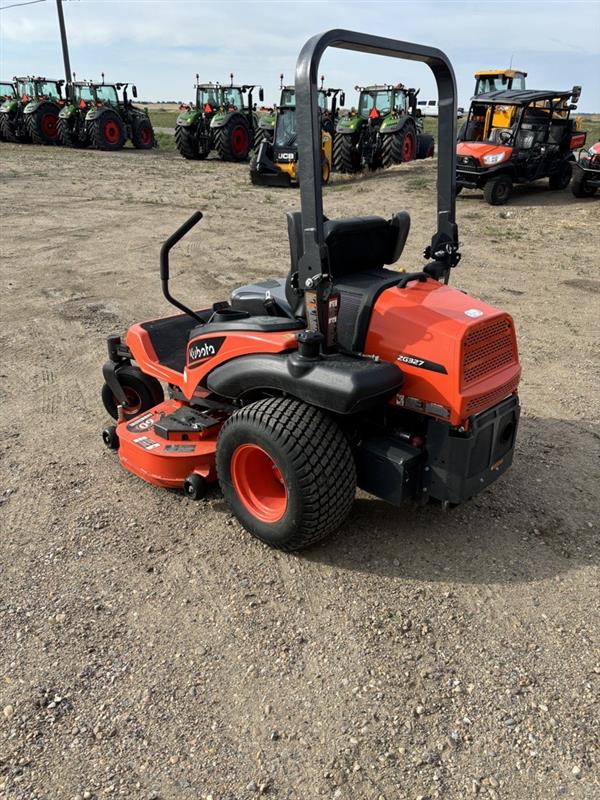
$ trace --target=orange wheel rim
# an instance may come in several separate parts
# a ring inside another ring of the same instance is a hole
[[[245,508],[255,517],[263,522],[274,523],[282,519],[286,511],[288,500],[287,491],[283,477],[273,458],[262,448],[254,444],[245,444],[240,446],[234,451],[231,461],[231,476],[235,490]]]

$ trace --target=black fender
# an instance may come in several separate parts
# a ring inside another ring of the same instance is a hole
[[[260,354],[237,357],[217,367],[205,379],[206,387],[219,396],[236,400],[251,399],[262,393],[276,392],[290,396],[333,413],[344,415],[360,412],[385,403],[403,384],[403,375],[400,368],[389,362],[377,361],[371,358],[340,354],[334,354],[313,359],[304,357],[295,352],[286,354]]]

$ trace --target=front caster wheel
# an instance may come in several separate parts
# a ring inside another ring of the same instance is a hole
[[[119,447],[119,439],[117,434],[116,427],[111,425],[104,428],[102,432],[102,436],[104,443],[106,447],[112,450],[117,450]]]
[[[184,483],[183,489],[185,496],[191,500],[197,501],[203,499],[206,495],[208,489],[208,485],[206,479],[195,473],[191,473],[186,479]]]

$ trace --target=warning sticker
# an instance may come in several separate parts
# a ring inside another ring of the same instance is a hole
[[[160,443],[145,436],[134,439],[134,443],[146,450],[151,450],[160,447]]]

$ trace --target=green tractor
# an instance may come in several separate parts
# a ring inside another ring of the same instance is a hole
[[[366,168],[373,170],[382,167],[387,167],[416,159],[431,157],[434,152],[434,138],[423,133],[421,115],[416,102],[418,90],[410,89],[399,83],[395,85],[379,85],[355,88],[359,93],[358,111],[354,110],[339,120],[336,129],[334,143],[334,170],[345,173],[354,173]]]
[[[74,147],[90,147],[101,150],[112,151],[122,149],[128,138],[137,149],[150,149],[157,146],[152,125],[146,110],[133,105],[127,94],[128,83],[106,84],[102,73],[102,82],[76,81],[69,84],[69,95],[68,104],[61,109],[58,121],[60,140],[64,145]],[[137,97],[137,90],[134,84],[132,90],[133,98]]]
[[[255,85],[234,86],[232,73],[230,86],[224,86],[218,83],[199,84],[199,75],[196,75],[196,98],[195,105],[180,105],[182,111],[176,121],[175,140],[177,148],[185,159],[199,160],[205,159],[213,149],[223,161],[246,161],[250,151],[254,145],[254,139],[258,124],[258,117],[253,106],[253,93]],[[264,100],[263,88],[259,86],[259,100]]]
[[[15,77],[16,91],[9,95],[0,108],[0,133],[3,139],[13,142],[32,142],[38,144],[59,144],[58,127],[58,115],[65,101],[62,95],[63,80],[51,80],[41,77]]]
[[[271,109],[267,113],[260,116],[255,139],[255,150],[264,140],[272,145],[276,121],[278,111],[296,107],[295,85],[283,85],[283,72],[280,76],[280,100],[279,105]],[[341,89],[324,88],[324,78],[322,74],[319,92],[319,106],[321,110],[321,116],[322,130],[330,134],[333,138],[339,114],[339,106],[343,106],[345,102],[345,94]]]
[[[0,108],[4,103],[13,101],[17,98],[16,91],[16,83],[0,81]],[[0,141],[5,140],[1,127],[0,128]]]

